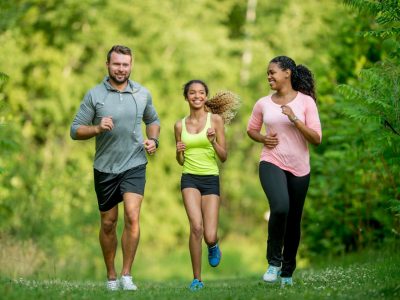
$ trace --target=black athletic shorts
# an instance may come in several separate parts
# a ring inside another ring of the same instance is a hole
[[[123,201],[123,193],[129,192],[144,195],[144,192],[146,180],[146,164],[143,164],[118,174],[106,173],[94,169],[94,181],[98,202],[99,211],[107,211],[112,208],[120,202]]]
[[[219,196],[220,194],[219,177],[218,175],[202,175],[186,174],[182,174],[181,181],[181,191],[185,188],[194,188],[199,190],[202,196],[203,195],[207,195],[214,194]]]

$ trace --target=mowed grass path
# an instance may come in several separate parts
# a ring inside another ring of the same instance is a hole
[[[137,281],[140,290],[133,292],[122,291],[112,292],[105,291],[103,282],[91,282],[87,281],[81,282],[54,280],[10,279],[0,277],[0,299],[119,299],[240,299],[343,299],[400,299],[400,254],[393,247],[391,251],[372,251],[358,255],[353,255],[330,261],[326,261],[319,265],[312,268],[296,271],[294,278],[295,283],[294,287],[281,288],[279,284],[266,284],[261,279],[261,274],[252,276],[205,281],[205,288],[197,292],[192,292],[187,289],[190,280],[157,282],[147,281]]]

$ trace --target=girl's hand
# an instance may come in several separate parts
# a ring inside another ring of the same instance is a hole
[[[186,149],[186,145],[182,142],[180,141],[176,143],[176,151],[179,152],[184,152]]]
[[[207,131],[207,137],[210,142],[213,143],[216,141],[216,132],[214,128],[208,128]]]

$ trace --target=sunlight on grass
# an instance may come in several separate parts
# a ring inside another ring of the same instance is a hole
[[[137,279],[139,290],[133,293],[124,291],[108,292],[105,289],[104,281],[71,281],[54,279],[48,280],[33,280],[21,278],[12,280],[0,276],[0,293],[4,299],[32,299],[37,298],[56,299],[61,297],[71,299],[133,299],[184,299],[258,299],[271,298],[298,299],[396,299],[400,298],[400,255],[392,251],[374,251],[353,254],[324,263],[325,265],[296,271],[294,277],[294,287],[281,288],[279,283],[273,284],[267,284],[263,282],[258,274],[251,274],[247,272],[229,278],[222,275],[217,279],[206,278],[204,290],[193,293],[188,290],[189,281],[181,279],[157,280]]]

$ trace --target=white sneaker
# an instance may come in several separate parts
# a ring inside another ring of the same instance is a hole
[[[134,291],[138,289],[136,285],[133,283],[132,276],[126,275],[122,276],[121,275],[120,282],[121,288],[124,290],[134,290]]]
[[[269,266],[266,272],[264,273],[263,278],[264,281],[269,283],[273,283],[277,281],[278,277],[280,274],[281,267],[277,267],[269,265]]]
[[[115,291],[119,290],[119,285],[118,280],[108,280],[106,283],[106,289],[110,291]]]

